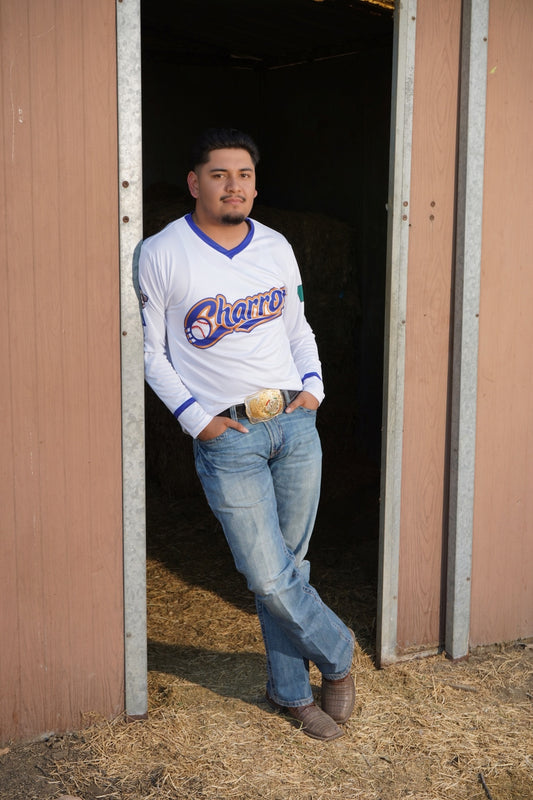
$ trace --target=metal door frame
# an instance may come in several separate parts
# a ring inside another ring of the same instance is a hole
[[[471,566],[472,554],[477,396],[478,328],[481,259],[488,26],[490,0],[463,0],[461,28],[461,61],[455,244],[452,371],[449,458],[450,492],[449,496],[447,586],[445,651],[453,660],[466,657],[469,645]],[[377,632],[377,659],[380,667],[401,660],[397,648],[398,602],[404,401],[406,304],[408,265],[410,188],[417,4],[417,0],[405,0],[395,10],[388,224],[382,460]]]
[[[143,340],[136,281],[136,257],[143,233],[142,222],[142,108],[141,85],[141,19],[140,0],[118,0],[116,4],[119,159],[119,196],[121,320],[122,390],[124,591],[125,649],[125,711],[130,719],[146,718],[148,705],[147,674],[145,474]]]

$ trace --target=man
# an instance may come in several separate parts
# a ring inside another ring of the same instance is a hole
[[[325,741],[338,738],[354,706],[355,690],[350,671],[354,646],[353,632],[325,605],[309,582],[309,564],[305,558],[317,510],[320,487],[321,449],[315,423],[316,411],[324,395],[315,338],[305,318],[300,273],[290,245],[282,235],[249,218],[256,192],[254,171],[260,155],[254,142],[246,135],[233,129],[212,129],[204,133],[193,150],[187,187],[195,201],[195,211],[173,222],[143,243],[139,268],[145,338],[145,378],[193,440],[196,469],[209,504],[221,524],[238,570],[243,573],[255,598],[267,656],[267,701],[299,722],[307,735]],[[321,708],[315,704],[309,680],[309,663],[314,662],[322,674]]]

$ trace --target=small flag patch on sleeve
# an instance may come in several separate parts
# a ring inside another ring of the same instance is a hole
[[[304,301],[304,297],[303,288],[302,284],[300,284],[297,289],[299,299],[302,303]]]

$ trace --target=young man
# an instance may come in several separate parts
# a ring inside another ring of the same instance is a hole
[[[187,185],[195,203],[195,211],[173,222],[142,245],[139,271],[145,338],[145,365],[147,381],[193,439],[196,469],[209,504],[221,524],[238,570],[243,573],[255,598],[267,656],[267,701],[301,723],[305,734],[320,740],[337,739],[353,709],[356,690],[350,673],[354,644],[353,633],[323,602],[309,582],[309,564],[305,558],[317,510],[321,475],[321,448],[315,424],[316,411],[324,395],[315,337],[305,318],[300,273],[290,245],[282,235],[249,218],[256,192],[254,171],[260,155],[254,142],[246,135],[233,129],[212,129],[203,134],[193,151]],[[322,674],[321,708],[314,703],[309,677],[309,662],[315,663]]]

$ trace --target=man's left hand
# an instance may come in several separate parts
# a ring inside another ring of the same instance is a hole
[[[301,391],[290,403],[285,410],[285,413],[290,413],[300,406],[312,410],[316,410],[319,406],[319,402],[317,398],[309,392]]]

